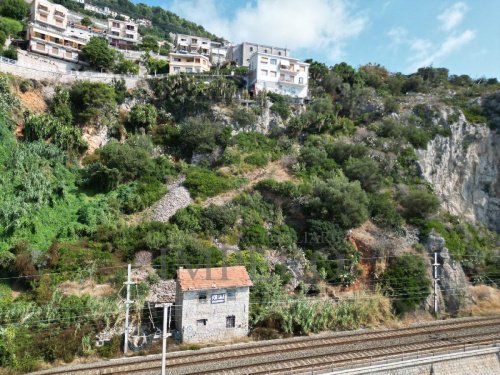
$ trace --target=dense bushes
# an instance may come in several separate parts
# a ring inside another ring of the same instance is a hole
[[[402,313],[410,311],[425,300],[430,293],[430,289],[431,283],[427,274],[427,268],[423,260],[417,257],[413,254],[407,254],[393,260],[387,269],[380,277],[380,282],[388,295],[392,297],[392,303],[397,313]]]
[[[187,172],[186,179],[184,184],[194,198],[205,198],[216,195],[225,191],[236,188],[242,183],[241,179],[226,177],[205,169],[195,167],[191,167]]]

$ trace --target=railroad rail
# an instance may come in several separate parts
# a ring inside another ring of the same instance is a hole
[[[392,330],[370,330],[279,340],[264,341],[247,344],[232,345],[193,351],[172,352],[168,354],[167,365],[167,373],[173,375],[198,374],[298,374],[311,369],[329,371],[345,368],[354,364],[385,358],[394,358],[403,355],[422,355],[453,350],[464,350],[470,346],[493,345],[500,341],[500,317],[486,317],[448,320],[423,324],[418,326]],[[36,372],[32,375],[70,374],[107,375],[122,374],[159,374],[161,361],[158,355],[142,357],[135,357],[83,365],[69,366]]]

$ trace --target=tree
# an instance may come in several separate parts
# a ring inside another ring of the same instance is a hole
[[[73,108],[79,118],[80,122],[85,123],[92,120],[96,120],[100,122],[103,118],[113,117],[116,109],[116,94],[114,88],[104,83],[100,82],[78,81],[71,88],[70,96]]]
[[[0,20],[0,31],[4,32],[6,36],[14,36],[19,34],[23,29],[23,27],[22,23],[14,19],[6,17],[1,17]]]
[[[133,74],[135,75],[139,73],[139,66],[136,62],[129,60],[125,59],[122,54],[118,54],[117,59],[113,67],[113,72],[117,74]]]
[[[88,43],[82,48],[82,54],[83,59],[90,63],[94,68],[99,69],[103,69],[108,70],[112,68],[115,62],[116,56],[116,51],[109,47],[108,42],[105,38],[97,37],[92,37]]]
[[[397,313],[404,313],[412,310],[426,299],[430,292],[430,287],[431,283],[428,277],[426,266],[423,260],[414,254],[406,254],[394,260],[386,270],[380,277],[380,282],[387,294],[393,298],[393,305]]]
[[[18,20],[23,20],[27,16],[29,9],[28,4],[23,0],[3,0],[0,4],[0,15]]]
[[[49,107],[52,115],[60,120],[65,124],[71,124],[73,119],[73,115],[71,110],[71,106],[70,95],[68,91],[61,86],[57,86],[55,90],[55,94]]]
[[[92,26],[93,24],[92,19],[91,21],[90,17],[86,16],[79,22],[83,25],[86,26]]]

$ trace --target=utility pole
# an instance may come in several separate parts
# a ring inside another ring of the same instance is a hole
[[[130,285],[134,284],[136,283],[131,282],[131,264],[128,264],[128,273],[126,285],[126,289],[127,295],[126,293],[125,309],[126,307],[125,316],[125,321],[124,342],[124,349],[123,347],[124,354],[127,354],[128,344],[129,321],[129,311],[130,305],[134,302],[130,300]]]
[[[162,370],[161,374],[166,375],[166,364],[167,342],[167,338],[172,335],[168,331],[170,325],[171,315],[171,311],[172,303],[164,303],[160,305],[155,305],[158,307],[163,306],[163,319],[162,342]]]
[[[437,252],[434,252],[433,274],[434,284],[434,314],[437,315],[438,307],[437,291],[439,278],[438,272],[438,268],[440,265],[437,260]]]

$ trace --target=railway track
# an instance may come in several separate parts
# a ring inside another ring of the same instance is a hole
[[[260,342],[233,346],[228,346],[196,351],[169,353],[167,361],[168,374],[176,375],[191,374],[289,374],[292,368],[296,371],[311,369],[324,369],[341,368],[347,365],[368,360],[399,356],[403,353],[426,353],[446,350],[461,349],[465,346],[490,344],[500,340],[500,317],[490,317],[442,321],[424,325],[396,330],[356,332]],[[141,357],[47,370],[35,373],[39,375],[66,374],[110,375],[121,374],[159,374],[161,361],[159,356]]]

